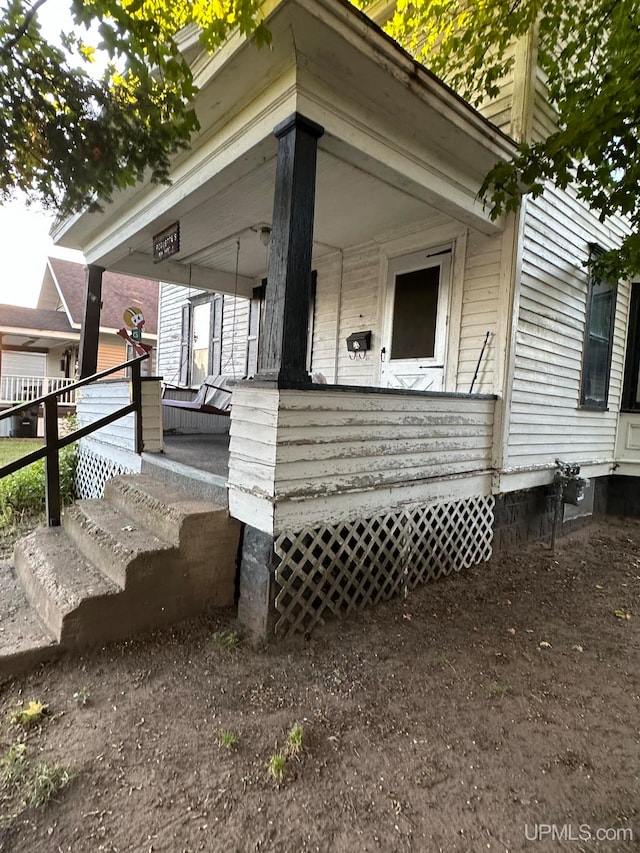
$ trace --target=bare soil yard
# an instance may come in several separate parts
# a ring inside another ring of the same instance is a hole
[[[321,628],[310,637],[284,641],[257,652],[245,644],[226,650],[218,632],[236,629],[232,613],[54,663],[0,687],[1,820],[0,851],[297,851],[515,851],[526,850],[637,851],[640,837],[640,526],[636,521],[595,526],[559,541],[554,554],[539,542],[397,600]],[[70,769],[74,778],[43,806],[23,806],[38,779],[56,763]],[[9,717],[31,700],[48,704],[48,713],[27,729]],[[279,783],[267,769],[272,755],[283,754],[284,776]],[[290,732],[296,722],[302,726],[302,747],[296,755]],[[219,744],[222,730],[238,736],[231,749]]]

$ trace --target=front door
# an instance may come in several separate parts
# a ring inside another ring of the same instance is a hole
[[[384,339],[381,357],[381,383],[383,387],[429,391],[439,391],[443,389],[447,333],[447,312],[451,265],[451,250],[447,248],[416,253],[389,261]]]

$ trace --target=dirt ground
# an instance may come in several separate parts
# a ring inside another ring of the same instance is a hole
[[[57,762],[71,768],[76,777],[45,806],[23,808],[18,788],[4,787],[0,796],[0,851],[283,851],[519,851],[524,849],[622,852],[640,847],[640,605],[640,524],[614,523],[589,528],[559,541],[555,553],[538,543],[384,605],[322,627],[309,638],[289,640],[257,652],[244,643],[234,650],[222,649],[216,632],[236,629],[232,613],[50,664],[0,687],[0,756],[17,740],[26,740],[25,767]],[[293,724],[304,727],[300,754],[288,754],[283,781],[278,785],[266,769],[271,756],[285,749]],[[26,732],[8,720],[12,710],[31,699],[47,703],[49,716]],[[230,730],[239,738],[231,750],[219,745],[219,731]]]

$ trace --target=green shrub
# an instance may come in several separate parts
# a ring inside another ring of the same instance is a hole
[[[18,514],[37,515],[45,510],[45,461],[41,459],[0,480],[0,520],[8,522]],[[77,452],[75,445],[70,445],[60,451],[59,460],[61,500],[64,505],[70,503],[75,497],[74,486]]]

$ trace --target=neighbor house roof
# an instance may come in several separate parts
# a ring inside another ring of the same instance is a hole
[[[145,318],[145,333],[154,336],[157,332],[157,324],[159,285],[157,281],[110,272],[104,272],[102,283],[102,306],[100,320],[100,329],[120,329],[124,325],[123,313],[126,308],[133,306],[141,308]],[[55,258],[48,258],[48,266],[70,321],[74,328],[80,328],[82,324],[84,304],[85,276],[85,267],[81,264]]]
[[[65,312],[0,304],[0,332],[14,331],[18,329],[31,332],[38,332],[47,331],[68,333],[73,330]]]

